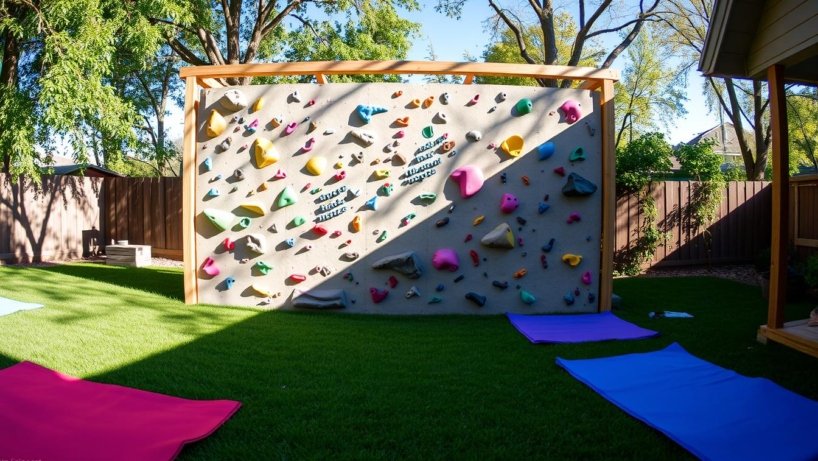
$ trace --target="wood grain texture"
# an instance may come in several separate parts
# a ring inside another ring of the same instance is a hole
[[[768,68],[768,81],[772,138],[770,149],[773,155],[772,206],[771,257],[768,314],[768,328],[779,328],[783,325],[786,297],[788,256],[789,188],[789,174],[787,168],[789,163],[788,126],[783,74],[785,68],[779,64]]]
[[[186,77],[186,85],[184,115],[183,152],[182,216],[184,267],[184,284],[185,304],[198,304],[198,293],[196,271],[196,232],[194,219],[195,215],[195,196],[197,175],[195,170],[196,148],[196,133],[197,127],[196,110],[199,93],[196,77]]]

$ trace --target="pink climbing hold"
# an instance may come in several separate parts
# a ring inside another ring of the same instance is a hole
[[[464,240],[464,242],[468,242],[472,240],[473,238],[472,234],[468,233],[470,234],[467,234]]]
[[[439,270],[447,270],[454,272],[458,270],[459,266],[459,258],[455,250],[450,248],[443,248],[435,251],[432,260],[432,266]]]
[[[454,181],[459,184],[461,197],[466,198],[472,197],[474,195],[481,189],[485,181],[482,171],[477,167],[473,165],[464,165],[464,166],[456,169],[450,174],[450,178]]]
[[[312,150],[313,149],[316,142],[315,138],[309,138],[308,140],[302,149],[304,152],[308,152]]]
[[[346,175],[346,172],[342,170],[343,171],[340,171],[334,175],[335,180],[339,181],[345,179]]]
[[[298,123],[296,122],[290,122],[285,128],[285,134],[287,134],[288,135],[293,133],[297,127]]]
[[[567,222],[569,224],[581,221],[581,215],[577,212],[571,212],[568,217]]]
[[[568,124],[572,124],[581,118],[582,114],[579,103],[574,100],[569,99],[564,102],[559,108],[560,111],[564,113],[565,119]]]
[[[314,105],[315,104],[315,100],[313,99],[311,99],[307,102],[306,107],[310,107]]]
[[[280,169],[278,169],[276,173],[273,177],[275,179],[285,179],[287,176],[286,172]]]
[[[388,296],[389,290],[380,290],[374,287],[369,289],[372,301],[377,304],[383,301]]]
[[[405,132],[402,130],[401,130],[397,132],[396,133],[394,136],[396,138],[403,138],[405,136]]]
[[[223,241],[223,245],[226,251],[233,251],[235,248],[235,242],[229,238],[225,238],[226,239]]]
[[[592,275],[590,271],[587,271],[582,274],[581,278],[581,282],[586,285],[591,285],[592,281]]]
[[[219,275],[220,271],[218,267],[216,266],[215,261],[210,257],[206,257],[202,265],[202,270],[208,275],[212,277]]]
[[[340,230],[336,230],[330,235],[333,237],[338,237],[342,235],[342,232]]]
[[[519,201],[517,197],[510,193],[504,193],[502,197],[501,202],[500,208],[503,213],[507,214],[511,213],[517,209],[519,205]]]
[[[304,275],[298,274],[293,274],[289,276],[289,277],[291,281],[298,283],[305,281],[308,278]]]
[[[394,276],[390,276],[388,279],[388,283],[391,288],[395,288],[398,284],[398,279]]]
[[[552,171],[560,176],[565,176],[565,171],[564,167],[561,166],[556,168]]]
[[[478,100],[479,101],[480,96],[481,95],[477,94],[469,101],[470,106],[471,105],[477,104]]]

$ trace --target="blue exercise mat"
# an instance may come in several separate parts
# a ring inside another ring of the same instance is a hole
[[[43,305],[34,303],[28,303],[22,302],[7,298],[0,297],[0,316],[7,315],[19,311],[26,310],[30,310],[38,308],[43,307]]]
[[[579,380],[632,416],[660,431],[701,459],[710,460],[818,460],[818,403],[787,390],[767,379],[746,377],[730,370],[722,368],[689,354],[679,345],[675,343],[660,351],[595,359],[575,360],[557,359],[557,364]]]

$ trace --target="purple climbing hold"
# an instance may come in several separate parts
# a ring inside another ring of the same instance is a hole
[[[500,207],[502,212],[506,214],[511,213],[517,209],[519,205],[518,198],[514,195],[510,193],[504,193],[502,197]]]
[[[439,270],[447,270],[454,272],[458,270],[459,266],[459,258],[455,250],[450,248],[442,248],[435,251],[432,260],[432,265]]]

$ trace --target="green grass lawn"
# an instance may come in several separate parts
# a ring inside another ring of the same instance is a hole
[[[0,267],[0,296],[43,303],[46,308],[0,317],[0,368],[26,359],[83,378],[196,399],[236,399],[244,407],[214,435],[183,450],[181,459],[580,459],[597,460],[688,459],[689,455],[669,439],[629,417],[554,365],[555,357],[582,358],[655,350],[676,340],[695,355],[747,375],[765,376],[809,398],[818,399],[818,367],[815,359],[776,345],[762,346],[755,341],[756,329],[766,319],[766,307],[757,288],[712,278],[626,279],[615,281],[615,290],[625,300],[618,316],[663,333],[658,339],[578,345],[531,345],[501,317],[387,317],[322,313],[263,312],[258,310],[181,304],[182,272],[165,268],[133,269],[83,264],[36,268]],[[697,318],[650,320],[646,314],[651,310],[690,311]],[[795,317],[805,316],[809,306],[799,305],[790,310]]]

